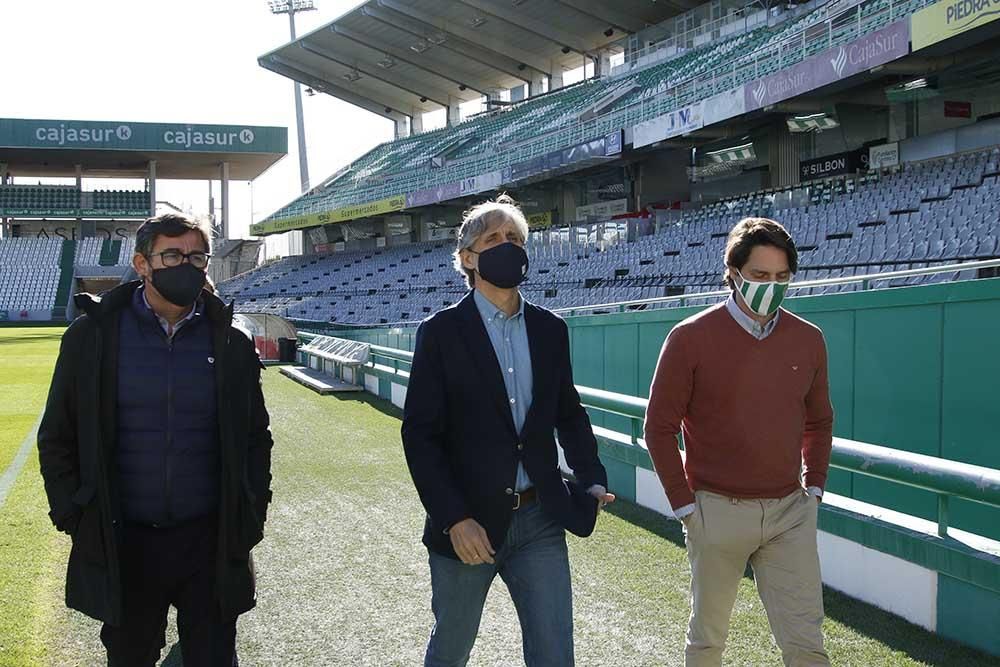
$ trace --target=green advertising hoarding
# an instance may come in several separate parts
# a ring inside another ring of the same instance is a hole
[[[287,128],[265,126],[174,124],[97,121],[15,119],[0,119],[0,148],[86,150],[119,150],[154,151],[287,154]]]
[[[151,214],[148,209],[117,209],[69,208],[51,209],[29,208],[8,208],[0,207],[0,217],[23,218],[148,218]]]

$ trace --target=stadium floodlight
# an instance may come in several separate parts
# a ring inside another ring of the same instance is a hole
[[[390,69],[395,66],[396,62],[391,56],[387,56],[377,62],[378,66],[384,69]]]
[[[487,23],[488,19],[483,16],[477,16],[468,21],[472,28],[478,28]]]
[[[426,37],[426,41],[434,45],[438,45],[443,44],[446,40],[446,34],[440,33],[435,33]]]
[[[291,13],[302,11],[316,10],[313,0],[269,0],[268,3],[272,13],[276,14]]]
[[[300,172],[300,184],[301,192],[306,193],[309,189],[309,178],[304,125],[304,121],[300,82],[293,82]],[[273,15],[287,14],[289,18],[290,36],[293,43],[296,39],[295,14],[300,12],[317,10],[313,0],[268,0],[268,5]]]
[[[430,45],[425,41],[422,40],[418,42],[409,46],[411,50],[417,53],[422,53],[429,49]]]
[[[358,81],[362,77],[356,69],[352,69],[351,71],[342,75],[344,79],[348,81],[353,83]]]

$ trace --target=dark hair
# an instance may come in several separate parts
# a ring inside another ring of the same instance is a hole
[[[790,271],[794,274],[798,268],[798,254],[795,244],[787,230],[779,223],[772,219],[756,217],[748,217],[739,221],[729,233],[724,254],[724,260],[727,268],[741,269],[747,262],[754,247],[764,245],[784,250],[787,256]],[[724,274],[724,281],[731,289],[736,288],[727,270]]]
[[[212,253],[211,230],[207,222],[195,219],[179,213],[166,213],[146,220],[139,228],[136,233],[136,239],[135,252],[148,258],[158,237],[165,236],[172,238],[180,237],[190,231],[196,231],[201,234],[206,252]]]

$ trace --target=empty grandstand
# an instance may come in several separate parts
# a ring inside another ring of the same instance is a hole
[[[287,258],[220,285],[245,310],[277,313],[294,319],[364,325],[415,321],[458,300],[465,285],[451,267],[451,238],[463,207],[504,190],[523,202],[533,222],[527,297],[547,307],[562,308],[704,293],[718,289],[724,235],[742,215],[770,215],[786,223],[801,246],[800,282],[937,266],[998,257],[1000,106],[1000,75],[990,55],[997,39],[992,28],[968,31],[954,38],[924,37],[938,5],[928,0],[832,0],[766,9],[757,4],[723,3],[683,9],[665,7],[655,23],[630,4],[610,20],[611,9],[545,0],[496,14],[478,28],[470,20],[470,4],[414,0],[372,0],[310,35],[261,57],[261,65],[396,121],[397,139],[380,145],[252,228],[260,235],[304,228],[312,254]],[[590,67],[580,83],[562,86],[567,61],[542,69],[515,35],[534,30],[532,48],[558,58],[568,57],[551,22],[570,15]],[[990,270],[959,270],[873,282],[877,288],[989,276]],[[457,108],[487,84],[486,111],[463,118]],[[424,132],[424,112],[445,108],[448,126]],[[364,39],[368,45],[346,73],[340,51]],[[413,29],[431,30],[436,32],[402,62],[396,55],[413,44]],[[444,78],[460,84],[463,95],[432,95]],[[799,291],[806,294],[860,289],[860,283],[847,283]],[[525,59],[514,77],[505,63],[515,54]],[[612,27],[599,35],[591,30],[596,20]],[[483,30],[483,40],[472,41],[469,27]]]
[[[137,226],[157,210],[156,186],[158,178],[219,179],[222,185],[222,216],[216,222],[217,261],[212,278],[220,281],[257,266],[260,241],[229,239],[229,178],[252,180],[284,155],[287,144],[286,129],[269,127],[172,125],[166,124],[0,119],[0,258],[0,320],[59,320],[76,316],[70,296],[79,291],[100,293],[127,277],[133,258]],[[109,177],[138,181],[142,185],[132,190],[101,187]]]
[[[712,291],[720,288],[720,264],[726,235],[735,220],[751,214],[781,218],[798,241],[801,254],[799,280],[816,280],[990,259],[1000,256],[997,244],[1000,215],[1000,147],[902,166],[894,170],[802,188],[790,187],[724,200],[662,220],[659,231],[629,240],[626,222],[533,232],[528,248],[533,271],[524,291],[532,301],[553,309]],[[451,265],[452,243],[432,242],[388,248],[287,258],[223,284],[220,288],[245,312],[269,312],[296,319],[357,324],[382,324],[418,320],[458,300],[466,287]],[[886,287],[978,277],[977,271],[893,279]],[[811,293],[858,290],[858,283],[812,288]],[[795,193],[804,201],[792,201]]]

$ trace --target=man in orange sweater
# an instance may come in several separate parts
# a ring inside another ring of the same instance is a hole
[[[779,307],[797,266],[797,250],[788,232],[774,220],[747,217],[729,233],[725,254],[725,281],[734,290],[729,299],[676,325],[665,340],[652,383],[645,425],[646,442],[657,473],[677,517],[683,522],[692,574],[692,610],[686,640],[686,666],[720,665],[738,587],[748,561],[785,664],[798,666],[829,665],[821,629],[824,612],[817,542],[817,509],[825,485],[831,449],[833,414],[829,398],[826,346],[820,329]],[[682,461],[676,437],[681,431],[686,454]]]

